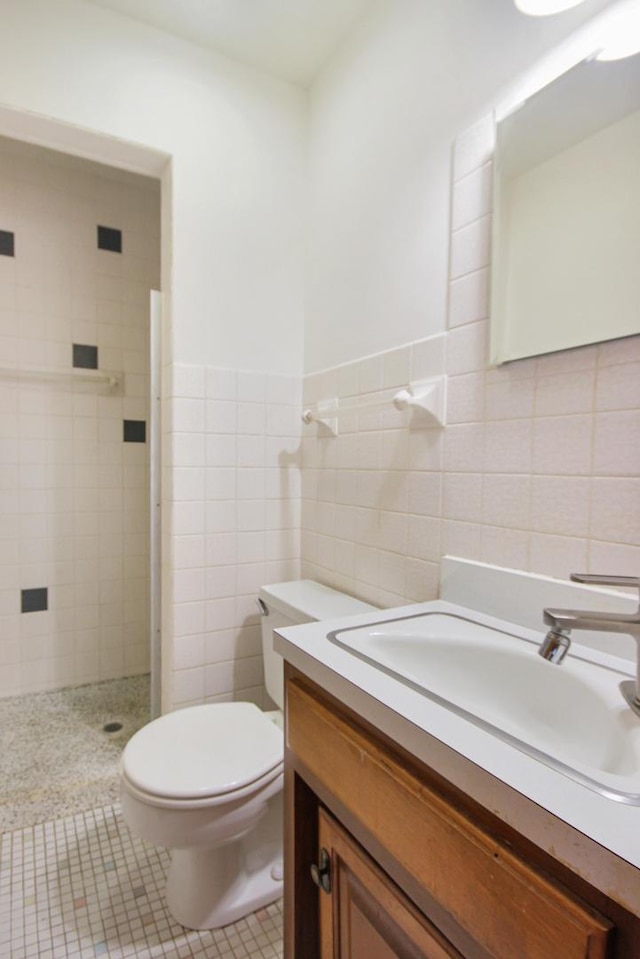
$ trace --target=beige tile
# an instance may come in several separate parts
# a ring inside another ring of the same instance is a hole
[[[593,478],[592,483],[591,526],[590,531],[592,537],[597,540],[634,546],[640,546],[640,479],[630,478],[606,477],[608,478]]]
[[[555,533],[568,536],[587,537],[589,528],[590,490],[590,482],[589,478],[534,476],[532,480],[531,505],[531,529],[536,532]]]
[[[533,429],[533,472],[538,474],[559,475],[586,475],[590,473],[592,461],[592,441],[593,419],[591,415],[578,415],[542,418],[534,420]]]
[[[568,579],[571,573],[586,570],[588,550],[586,540],[577,538],[532,533],[530,537],[530,556],[529,567],[531,572],[539,573],[561,579]]]
[[[595,417],[594,447],[593,456],[593,472],[596,476],[603,475],[636,476],[640,474],[640,408],[639,410],[604,413],[598,413]]]

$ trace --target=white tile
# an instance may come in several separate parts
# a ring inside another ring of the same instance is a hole
[[[205,375],[206,381],[206,398],[213,400],[235,400],[237,396],[237,374],[235,370],[227,369],[208,368]]]
[[[495,146],[495,123],[493,115],[489,114],[458,136],[454,146],[454,164],[453,173],[455,182],[472,171],[482,166],[492,159]]]
[[[445,356],[446,334],[441,334],[413,343],[411,347],[411,381],[430,379],[442,375],[445,369]]]
[[[489,311],[489,269],[485,267],[453,280],[450,285],[449,294],[449,308],[448,325],[450,329],[487,318]]]
[[[492,212],[493,206],[493,163],[489,161],[482,166],[469,173],[455,182],[452,191],[452,229],[456,230],[467,225]]]
[[[208,500],[205,505],[205,529],[207,534],[226,532],[232,532],[237,529],[237,514],[238,512],[235,500]]]
[[[198,567],[203,567],[205,564],[205,540],[204,535],[176,535],[173,539],[173,560],[175,569],[186,569]]]
[[[264,403],[255,403],[239,402],[237,405],[237,430],[239,434],[251,434],[260,435],[264,433],[266,424],[266,408]],[[280,409],[280,405],[275,408]]]
[[[474,422],[480,422],[484,420],[485,406],[485,377],[484,372],[458,375],[449,377],[447,387],[447,422],[451,424]]]
[[[186,669],[174,670],[172,674],[172,700],[174,704],[201,703],[204,697],[204,674],[202,669],[199,667]]]
[[[383,362],[383,387],[387,388],[404,386],[408,385],[411,374],[411,352],[410,347],[406,346],[396,349],[390,350],[382,354]]]
[[[237,397],[239,401],[265,403],[267,396],[267,379],[266,374],[262,373],[239,370],[237,374]]]
[[[453,280],[487,267],[490,261],[491,229],[491,216],[487,215],[453,232],[451,242],[451,259],[450,272]]]
[[[174,643],[173,662],[174,669],[178,670],[185,669],[198,669],[204,665],[204,636],[199,632],[198,634],[189,636],[177,636]]]
[[[238,467],[264,467],[266,462],[266,447],[265,438],[260,436],[237,436],[237,463]]]
[[[446,352],[446,370],[449,375],[457,375],[472,372],[480,372],[485,371],[487,351],[487,324],[484,320],[476,323],[466,325],[450,331],[447,337]]]
[[[178,432],[203,432],[205,427],[205,401],[196,399],[184,398],[176,398],[171,404],[173,429]]]
[[[364,394],[376,391],[382,389],[384,380],[383,363],[383,358],[381,354],[374,356],[368,357],[360,361],[358,368],[360,394]]]
[[[196,467],[180,467],[173,470],[173,497],[175,501],[193,500],[200,501],[204,500],[205,490],[205,472],[202,468]]]
[[[235,434],[237,430],[237,412],[238,406],[234,401],[220,400],[207,400],[206,404],[205,427],[208,434]]]
[[[237,439],[236,435],[214,434],[206,436],[206,462],[208,467],[235,467],[237,458]]]
[[[214,598],[206,602],[206,630],[222,630],[232,628],[237,625],[236,612],[236,605],[235,598]]]
[[[338,376],[338,395],[341,397],[350,397],[357,396],[359,392],[359,366],[357,362],[341,365],[337,370]]]

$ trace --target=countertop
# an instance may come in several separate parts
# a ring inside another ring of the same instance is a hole
[[[326,635],[333,630],[430,612],[461,612],[487,626],[507,627],[528,638],[537,635],[523,627],[516,627],[490,616],[440,600],[333,620],[274,630],[274,648],[294,667],[400,745],[532,841],[634,913],[640,916],[640,805],[613,800],[571,779],[435,702],[422,693],[328,640]],[[599,662],[614,660],[590,649],[579,651]],[[633,675],[628,661],[615,659],[616,666]]]

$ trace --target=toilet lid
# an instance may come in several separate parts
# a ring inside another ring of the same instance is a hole
[[[129,781],[139,788],[153,795],[179,799],[197,799],[233,792],[260,780],[283,762],[283,735],[281,730],[252,703],[218,703],[190,707],[164,715],[146,725],[129,740],[122,757],[123,770]]]

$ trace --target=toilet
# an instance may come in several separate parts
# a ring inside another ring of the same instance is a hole
[[[197,705],[163,715],[138,731],[127,743],[121,760],[121,798],[123,817],[134,835],[172,851],[166,890],[168,910],[179,923],[191,929],[209,929],[227,925],[278,899],[282,894],[283,690],[283,660],[273,649],[272,632],[275,628],[374,611],[375,607],[308,579],[265,586],[259,592],[266,689],[278,709],[264,712],[250,702],[234,702]]]

